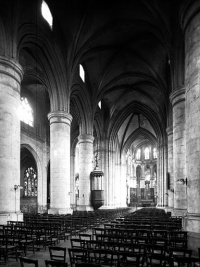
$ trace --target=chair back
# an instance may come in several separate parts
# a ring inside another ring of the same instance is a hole
[[[51,260],[45,260],[45,266],[48,267],[68,267],[68,263],[59,261]]]
[[[78,267],[101,267],[102,265],[94,263],[76,263],[75,266]]]
[[[181,266],[190,267],[195,267],[198,262],[199,264],[199,259],[194,257],[179,257],[175,259],[175,262],[178,263],[178,267],[183,267]]]
[[[67,261],[66,260],[66,256],[67,248],[65,247],[53,246],[49,246],[50,260],[58,261],[63,262]]]
[[[75,248],[68,248],[69,257],[70,261],[70,266],[75,266],[75,264],[84,262],[84,263],[88,262],[88,251],[87,249]]]
[[[38,267],[38,260],[36,259],[32,259],[25,257],[23,257],[19,256],[20,264],[21,267],[31,266],[32,267],[32,266],[37,267]]]

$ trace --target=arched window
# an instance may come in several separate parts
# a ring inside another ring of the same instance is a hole
[[[141,156],[141,149],[138,149],[136,155],[136,159],[139,160],[140,160]]]
[[[83,67],[80,63],[79,68],[79,75],[81,78],[84,83],[85,81],[85,72]]]
[[[146,147],[144,152],[145,156],[145,160],[148,160],[149,158],[150,151],[148,147]]]
[[[28,99],[25,97],[21,97],[20,115],[20,120],[29,125],[33,127],[33,110],[29,103]]]
[[[157,149],[155,148],[153,148],[153,157],[154,159],[157,158]]]
[[[37,174],[33,167],[29,167],[25,170],[24,175],[24,195],[27,196],[31,197],[32,196],[37,196],[37,186],[38,188]]]
[[[43,1],[41,6],[41,10],[43,18],[47,21],[51,29],[52,29],[53,25],[53,18],[50,10],[46,2],[44,1]]]
[[[100,102],[99,100],[98,105],[101,110],[101,101]]]

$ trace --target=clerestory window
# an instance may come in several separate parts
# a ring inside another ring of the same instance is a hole
[[[154,159],[157,158],[157,149],[155,148],[153,148],[153,157]]]
[[[84,83],[85,81],[85,72],[83,67],[80,63],[79,68],[79,75],[81,78]]]
[[[33,110],[29,103],[28,99],[25,97],[21,97],[20,115],[20,120],[29,125],[32,127],[33,127]]]
[[[140,160],[141,156],[141,149],[138,149],[136,155],[136,159],[139,160]]]
[[[147,147],[146,147],[144,152],[145,156],[145,160],[148,160],[149,159],[150,149]]]
[[[41,10],[43,18],[46,20],[52,30],[53,24],[53,18],[50,10],[46,2],[44,1],[42,1]]]
[[[101,101],[100,102],[99,100],[98,105],[101,110]]]

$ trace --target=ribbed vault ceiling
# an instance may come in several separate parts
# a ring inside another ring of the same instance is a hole
[[[167,118],[169,103],[169,95],[171,91],[171,76],[172,32],[171,28],[172,18],[171,14],[172,6],[171,1],[163,0],[147,1],[149,0],[81,1],[76,0],[70,1],[62,1],[46,0],[51,10],[54,19],[53,36],[63,54],[68,81],[67,87],[71,89],[71,113],[75,116],[71,127],[76,131],[83,110],[93,113],[93,118],[100,118],[94,114],[98,111],[97,103],[102,100],[102,117],[104,121],[103,129],[108,137],[114,136],[120,144],[122,149],[134,142],[147,140],[154,143],[158,135],[162,135],[167,126]],[[77,82],[77,67],[82,64],[86,73],[86,83],[78,89],[72,89]],[[91,108],[84,107],[84,103],[88,103],[85,98],[86,96],[91,102]],[[85,90],[85,94],[78,96],[82,89]],[[97,126],[103,123],[96,123]],[[137,109],[134,104],[137,103]]]

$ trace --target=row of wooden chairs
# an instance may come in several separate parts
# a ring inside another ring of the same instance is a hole
[[[99,212],[102,214],[97,217],[90,215],[86,217],[87,225],[84,225],[83,222],[82,217],[76,216],[52,216],[34,215],[28,216],[25,214],[23,222],[15,221],[8,221],[7,225],[0,225],[0,259],[4,259],[5,262],[7,262],[8,258],[14,257],[17,261],[19,256],[23,255],[26,257],[28,251],[32,250],[32,253],[42,248],[46,249],[49,246],[56,245],[63,239],[64,241],[71,236],[76,235],[88,229],[88,223],[89,221],[89,227],[94,227],[99,225],[99,223],[108,222],[108,218],[113,219],[118,215],[122,215],[126,213],[127,209],[122,209],[118,211],[105,212],[106,216],[105,217],[103,212]]]
[[[21,257],[19,257],[20,261],[20,266],[23,267],[28,266],[26,265],[37,267],[39,267],[39,264],[37,259],[33,259],[19,256]],[[51,260],[44,260],[45,264],[46,267],[68,267],[68,263],[64,262],[57,261]]]
[[[168,246],[178,247],[187,248],[187,239],[183,239],[173,238],[169,239],[160,237],[156,237],[140,236],[136,236],[130,237],[132,236],[127,236],[119,235],[121,236],[115,235],[117,236],[111,235],[105,235],[101,234],[103,235],[96,235],[95,238],[98,241],[104,241],[108,242],[108,241],[125,243],[138,244],[155,244],[159,245]]]
[[[39,267],[39,264],[37,259],[32,259],[24,257],[19,257],[20,261],[20,265],[21,267],[30,266]],[[68,263],[64,262],[55,261],[51,260],[44,260],[45,266],[46,267],[69,267]],[[76,267],[100,267],[103,265],[92,263],[88,263],[80,262],[75,264]]]
[[[175,237],[176,238],[180,238],[187,239],[187,231],[179,230],[181,231],[171,231],[156,229],[152,230],[150,229],[146,229],[140,228],[140,226],[136,227],[138,228],[129,229],[125,228],[120,228],[114,227],[110,228],[104,227],[96,227],[92,229],[92,231],[93,235],[102,234],[112,235],[116,235],[135,236],[143,236],[156,237],[171,238]]]
[[[158,266],[156,267],[167,266],[172,267],[176,266],[180,267],[181,266],[194,266],[199,263],[200,263],[200,259],[190,256],[187,257],[183,256],[173,256],[160,253],[154,253],[147,251],[145,254],[145,256],[138,251],[137,250],[133,251],[118,251],[103,249],[93,249],[93,250],[73,248],[68,249],[70,260],[70,267],[76,266],[77,263],[83,263],[87,264],[91,263],[98,264],[105,266],[116,266],[120,267],[129,266],[134,266],[138,267],[141,266],[149,267]],[[188,265],[183,265],[185,263]]]

